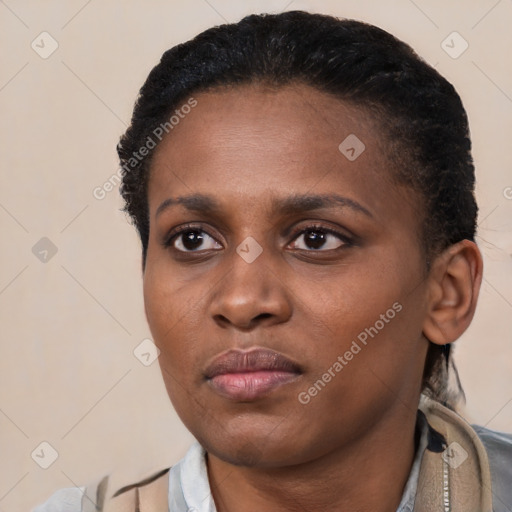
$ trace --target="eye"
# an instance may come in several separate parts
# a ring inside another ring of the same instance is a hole
[[[344,246],[349,246],[353,245],[352,241],[348,236],[323,226],[313,225],[296,231],[293,236],[293,240],[290,245],[292,249],[304,250],[310,252],[324,252],[337,249]],[[170,247],[181,253],[190,253],[222,249],[222,245],[218,243],[214,237],[209,234],[199,226],[186,225],[171,232],[164,244],[165,247]]]
[[[197,227],[186,226],[171,234],[165,244],[168,247],[172,247],[181,252],[199,252],[199,250],[215,250],[223,247],[215,240],[215,239],[203,230]]]
[[[292,242],[292,248],[302,250],[325,251],[337,249],[345,245],[352,245],[350,239],[346,236],[333,230],[320,226],[309,226],[305,229],[300,230],[298,237],[294,238],[294,242]]]

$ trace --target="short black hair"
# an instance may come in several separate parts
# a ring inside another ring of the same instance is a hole
[[[451,84],[417,55],[411,47],[380,28],[363,22],[300,11],[292,11],[279,14],[253,14],[236,23],[220,25],[206,30],[189,41],[169,49],[150,73],[137,98],[130,126],[122,136],[117,148],[122,170],[121,193],[125,201],[125,208],[137,229],[142,243],[143,267],[145,263],[149,237],[147,189],[152,151],[139,152],[154,138],[155,129],[168,123],[173,111],[194,94],[222,87],[258,83],[276,87],[292,84],[305,84],[371,112],[383,128],[381,135],[386,140],[394,179],[414,190],[422,204],[421,237],[427,270],[433,257],[449,246],[464,239],[474,240],[478,210],[474,195],[475,180],[467,116],[459,96]],[[449,348],[431,344],[425,368],[424,389],[445,403],[449,402],[446,386],[447,367],[450,363]]]

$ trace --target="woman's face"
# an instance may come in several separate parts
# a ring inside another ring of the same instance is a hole
[[[274,90],[251,86],[194,95],[197,105],[178,122],[155,150],[148,190],[150,233],[144,279],[145,310],[154,341],[161,351],[159,360],[169,397],[185,425],[211,454],[235,464],[275,467],[306,462],[343,448],[376,429],[387,433],[403,419],[415,416],[427,346],[422,330],[427,295],[416,197],[411,191],[392,182],[386,142],[365,112],[309,87],[296,85]]]

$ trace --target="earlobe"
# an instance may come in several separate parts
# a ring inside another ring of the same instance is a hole
[[[483,266],[482,257],[480,251],[474,241],[464,240],[449,247],[435,259],[428,277],[428,297],[427,312],[423,327],[423,333],[432,343],[443,345],[453,342],[460,337],[470,324],[474,315],[482,278]]]

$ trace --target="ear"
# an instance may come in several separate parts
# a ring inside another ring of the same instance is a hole
[[[427,339],[436,344],[443,345],[453,342],[460,337],[471,323],[475,311],[483,273],[483,263],[480,251],[474,241],[464,240],[449,247],[434,260],[428,278],[428,296],[427,313],[424,321],[423,332]]]

